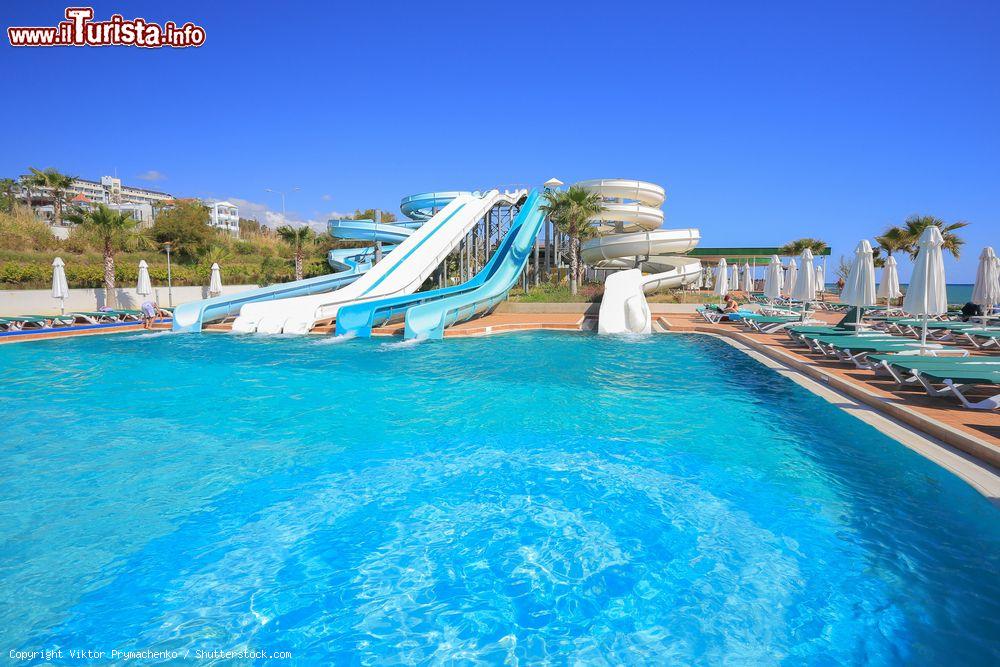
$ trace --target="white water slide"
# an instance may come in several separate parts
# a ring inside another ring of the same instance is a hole
[[[604,200],[604,211],[592,219],[601,236],[584,243],[581,249],[583,262],[597,269],[623,269],[607,276],[598,325],[600,333],[647,333],[651,331],[651,317],[644,293],[661,288],[675,288],[697,282],[701,274],[700,260],[682,255],[694,249],[700,240],[699,229],[662,229],[664,215],[661,207],[665,199],[665,189],[653,183],[628,179],[595,179],[575,183],[580,187],[599,194]]]
[[[503,192],[493,190],[486,193],[459,194],[357,281],[336,291],[275,301],[245,304],[233,325],[233,331],[246,332],[306,334],[320,321],[335,317],[340,307],[346,304],[414,293],[474,226],[497,204],[513,204],[526,195],[525,191]]]

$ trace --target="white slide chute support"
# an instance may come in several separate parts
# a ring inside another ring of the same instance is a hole
[[[498,204],[512,205],[525,196],[525,191],[503,192],[493,190],[483,194],[459,194],[357,281],[346,287],[332,292],[265,303],[252,303],[243,307],[233,326],[233,332],[248,332],[306,334],[320,321],[335,317],[340,306],[350,303],[412,293],[416,291],[445,258],[461,241],[473,226]]]
[[[584,263],[597,269],[629,269],[611,274],[606,280],[598,325],[599,333],[648,333],[651,329],[651,316],[644,294],[660,288],[673,288],[698,282],[703,272],[699,259],[681,256],[696,247],[701,237],[698,229],[661,229],[664,217],[661,207],[666,198],[664,188],[652,183],[629,179],[593,179],[574,184],[597,193],[604,199],[604,212],[590,219],[601,236],[584,243],[581,250]]]

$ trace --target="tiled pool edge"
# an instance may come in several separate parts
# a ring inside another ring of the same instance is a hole
[[[830,377],[820,372],[817,378],[816,368],[791,359],[775,359],[769,352],[779,353],[766,347],[762,350],[725,333],[693,331],[685,332],[713,337],[723,341],[773,371],[785,377],[851,415],[865,422],[899,443],[962,479],[996,506],[1000,508],[1000,468],[944,438],[937,438],[919,426],[915,426],[886,413],[885,402],[873,395],[869,395],[879,404],[872,405],[857,394],[868,394],[860,388],[836,378],[825,381],[821,379]],[[968,438],[968,436],[942,424],[935,424],[950,434]],[[989,443],[978,443],[991,450]]]

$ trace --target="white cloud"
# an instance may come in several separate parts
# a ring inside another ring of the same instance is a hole
[[[332,199],[332,195],[328,194],[323,194],[320,198],[324,201],[331,201]]]
[[[275,228],[287,225],[294,227],[308,226],[318,232],[324,232],[327,228],[327,220],[331,218],[346,217],[351,214],[332,211],[324,215],[315,215],[309,218],[305,218],[296,212],[287,210],[284,216],[278,211],[274,211],[266,204],[233,197],[226,198],[238,207],[240,218],[254,219],[271,228]]]
[[[149,170],[142,173],[137,176],[138,179],[148,181],[160,181],[167,180],[167,176],[164,174],[156,170]]]

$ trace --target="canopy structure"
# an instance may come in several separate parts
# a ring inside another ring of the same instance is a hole
[[[752,275],[756,273],[756,266],[766,266],[770,263],[772,256],[785,257],[794,257],[783,253],[780,247],[703,247],[699,246],[685,254],[700,259],[704,265],[717,264],[719,259],[725,259],[728,265],[750,264]],[[826,275],[826,258],[832,254],[831,247],[827,247],[821,251],[813,253],[817,260],[821,258],[822,262],[817,268],[817,272],[821,271]]]
[[[771,256],[787,257],[791,256],[782,253],[780,247],[703,247],[699,246],[687,253],[688,256],[700,258],[704,263],[717,263],[718,259],[725,258],[728,264],[740,264],[748,262],[752,265],[766,265],[770,262]],[[813,253],[814,257],[820,257],[824,258],[831,255],[831,249],[828,247],[821,251]]]

